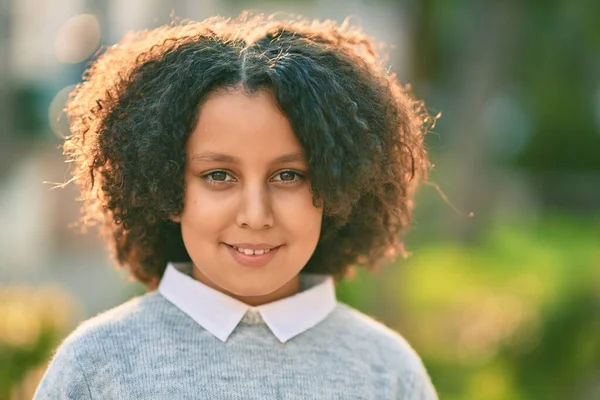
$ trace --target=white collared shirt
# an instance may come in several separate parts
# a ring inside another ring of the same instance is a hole
[[[300,274],[302,291],[289,297],[256,307],[251,306],[212,288],[194,279],[187,273],[192,267],[191,263],[169,263],[161,280],[158,290],[164,297],[189,316],[205,329],[222,341],[225,342],[243,318],[247,312],[257,312],[276,337],[283,343],[315,326],[326,318],[333,310],[337,304],[333,278],[327,275],[307,274]]]

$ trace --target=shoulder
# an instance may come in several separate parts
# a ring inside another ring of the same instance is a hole
[[[159,317],[155,314],[165,307],[161,305],[161,297],[153,292],[130,300],[81,323],[71,334],[66,337],[56,350],[36,391],[34,399],[88,399],[92,397],[92,376],[89,372],[94,371],[99,374],[106,365],[108,359],[127,349],[129,343],[139,340],[140,332],[144,332]]]
[[[419,370],[423,365],[419,356],[406,339],[397,332],[371,317],[343,303],[338,303],[334,314],[335,322],[344,327],[342,337],[346,340],[356,341],[359,346],[368,348],[376,353],[387,364],[403,369]]]
[[[151,292],[144,295],[130,299],[130,300],[80,323],[74,331],[69,335],[65,339],[59,348],[71,348],[75,350],[86,348],[87,345],[96,344],[100,341],[110,341],[117,340],[135,334],[139,336],[147,328],[154,325],[159,316],[157,315],[162,307],[161,302],[162,297],[155,292]]]
[[[74,353],[83,353],[85,349],[106,341],[117,341],[134,335],[138,337],[148,328],[157,327],[157,322],[166,305],[164,299],[156,292],[152,292],[133,298],[115,307],[82,322],[66,337],[57,350],[68,350]]]
[[[115,307],[82,322],[66,337],[56,350],[53,359],[62,359],[76,362],[85,366],[98,361],[102,356],[109,357],[111,353],[122,351],[151,336],[160,335],[160,328],[165,325],[164,316],[169,316],[169,304],[158,292],[151,292],[131,299]]]
[[[368,362],[396,377],[399,385],[404,391],[409,393],[417,399],[438,399],[427,371],[419,355],[402,335],[369,316],[343,303],[338,303],[332,317],[332,323],[338,327],[337,340],[346,347],[351,348]]]

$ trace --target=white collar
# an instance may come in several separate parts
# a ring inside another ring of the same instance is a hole
[[[192,278],[186,271],[192,268],[191,263],[169,263],[162,278],[158,290],[164,297],[193,319],[200,325],[224,343],[248,311],[258,312],[273,334],[283,343],[315,326],[326,318],[336,305],[336,298],[333,278],[327,275],[301,274],[301,283],[306,289],[292,296],[256,307],[251,306],[212,288]]]

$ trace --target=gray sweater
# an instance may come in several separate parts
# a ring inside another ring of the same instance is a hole
[[[321,323],[285,343],[278,341],[259,316],[247,314],[226,342],[220,341],[155,291],[136,298],[83,323],[60,345],[37,389],[34,399],[99,399],[103,400],[180,399],[378,399],[437,399],[435,391],[419,357],[402,337],[374,320],[339,302],[333,312]]]

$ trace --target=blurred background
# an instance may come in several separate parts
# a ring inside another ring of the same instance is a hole
[[[434,186],[425,186],[419,191],[414,227],[406,238],[411,257],[371,275],[361,272],[338,287],[339,298],[382,321],[403,334],[422,357],[442,399],[600,399],[600,1],[341,0],[255,1],[231,0],[0,0],[0,399],[30,399],[55,347],[79,322],[144,292],[142,288],[114,269],[95,231],[82,235],[73,225],[80,215],[76,187],[51,188],[71,178],[59,147],[68,130],[62,110],[68,95],[99,47],[116,43],[127,30],[150,28],[170,22],[170,15],[199,20],[212,15],[236,16],[245,9],[268,13],[281,11],[341,22],[348,15],[379,41],[390,43],[388,64],[403,82],[411,83],[416,96],[425,100],[432,114],[443,114],[427,141],[435,167],[430,179],[445,193],[441,196]]]

